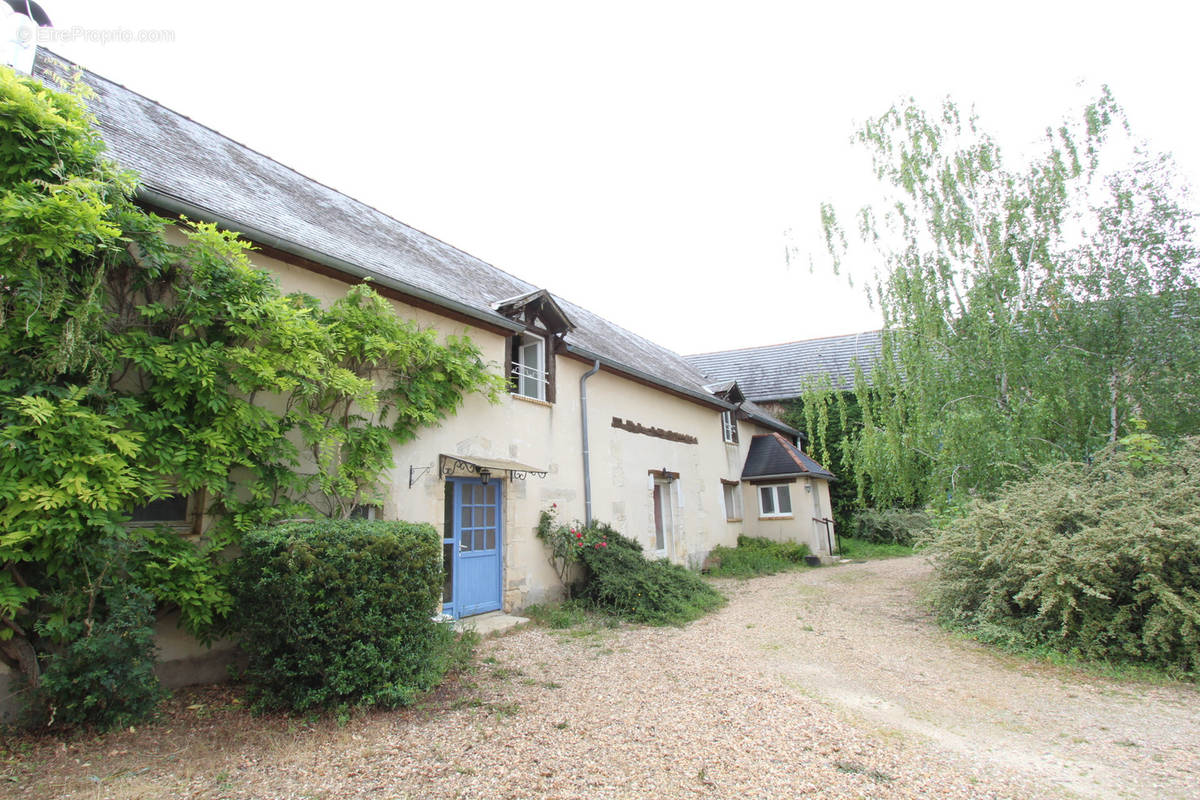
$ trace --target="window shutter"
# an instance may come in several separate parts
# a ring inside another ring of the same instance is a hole
[[[519,351],[521,340],[520,334],[515,334],[509,338],[506,353],[506,358],[504,370],[505,377],[508,382],[510,392],[515,393],[519,392],[519,378],[514,374],[513,369],[515,364],[519,363]]]
[[[548,335],[545,350],[545,377],[546,381],[545,390],[545,400],[550,403],[556,402],[556,359],[555,352],[559,340],[555,337]]]
[[[730,412],[732,434],[731,439],[734,444],[739,443],[738,428],[738,412],[736,408]]]

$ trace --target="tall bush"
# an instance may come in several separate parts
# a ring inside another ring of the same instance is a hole
[[[443,578],[440,537],[429,524],[335,520],[262,528],[243,537],[243,554],[234,564],[232,585],[236,601],[231,624],[249,660],[244,675],[254,708],[302,710],[362,705],[393,707],[411,702],[417,693],[433,688],[444,675],[453,632],[447,625],[431,620],[440,599]]]
[[[972,504],[967,514],[928,538],[936,570],[933,599],[941,619],[987,639],[1021,647],[1045,647],[1094,659],[1148,663],[1178,674],[1200,674],[1200,480],[1200,438],[1189,438],[1170,454],[1147,446],[1146,435],[1134,435],[1090,465],[1071,463],[1054,466],[1024,482],[1006,484],[995,501]]]
[[[112,161],[86,107],[87,87],[58,92],[0,66],[0,662],[22,672],[36,692],[42,663],[74,642],[81,627],[103,623],[107,604],[92,605],[86,617],[73,599],[87,594],[95,573],[86,557],[106,542],[119,542],[128,554],[127,582],[148,592],[160,608],[175,607],[186,630],[207,638],[231,607],[224,554],[248,529],[285,516],[347,516],[355,505],[377,501],[379,477],[391,466],[392,447],[456,411],[464,395],[477,391],[494,398],[503,386],[468,339],[440,336],[397,317],[390,304],[365,284],[326,307],[310,296],[282,294],[275,278],[252,266],[249,244],[214,226],[160,218],[136,203],[137,178]],[[161,529],[127,527],[133,509],[176,493],[202,498],[214,523],[197,543]],[[176,245],[166,235],[169,225],[181,234]]]

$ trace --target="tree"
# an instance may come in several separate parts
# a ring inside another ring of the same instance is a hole
[[[873,291],[886,317],[882,354],[874,373],[855,387],[862,420],[848,447],[858,481],[877,505],[940,503],[991,490],[1047,461],[1086,458],[1145,419],[1152,434],[1174,436],[1198,430],[1200,402],[1200,263],[1185,192],[1172,175],[1169,159],[1129,147],[1124,116],[1107,89],[1075,118],[1047,131],[1039,152],[1025,163],[1008,166],[996,142],[950,100],[934,115],[908,102],[867,123],[856,137],[868,150],[886,195],[856,214],[859,239],[880,266]],[[837,269],[850,252],[838,214],[828,204],[821,209],[827,242]],[[1131,164],[1106,170],[1107,158],[1132,151]]]
[[[455,411],[465,394],[478,391],[494,398],[503,386],[468,339],[437,336],[397,317],[387,302],[364,284],[325,309],[312,297],[282,294],[273,278],[251,266],[245,242],[210,225],[162,219],[141,209],[135,201],[136,177],[111,163],[80,97],[83,87],[60,93],[0,68],[0,398],[0,602],[0,659],[23,672],[36,688],[41,666],[66,657],[80,637],[88,638],[113,609],[126,609],[129,586],[144,590],[160,608],[178,607],[184,627],[203,639],[230,609],[224,553],[247,530],[281,516],[347,516],[355,505],[376,499],[378,477],[391,465],[391,447]],[[197,544],[161,528],[129,527],[131,510],[174,494],[202,495],[218,521]],[[184,233],[184,243],[172,245],[164,234],[170,224]]]

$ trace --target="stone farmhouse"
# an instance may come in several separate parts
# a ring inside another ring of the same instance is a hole
[[[648,555],[699,568],[713,546],[735,544],[739,533],[806,543],[814,554],[831,553],[828,483],[834,477],[804,454],[800,434],[745,397],[739,381],[712,382],[684,358],[587,310],[348,197],[114,82],[84,70],[81,77],[96,94],[88,103],[113,159],[141,175],[138,200],[155,213],[216,223],[254,243],[253,263],[276,277],[285,292],[305,292],[328,303],[367,278],[399,314],[443,335],[470,336],[497,371],[509,378],[510,392],[498,405],[470,396],[458,414],[396,450],[381,506],[360,510],[368,516],[429,522],[442,531],[446,573],[442,610],[459,619],[498,610],[512,612],[562,593],[536,529],[541,511],[556,503],[560,519],[601,519],[642,543]],[[201,536],[209,522],[202,503],[180,498],[141,512],[142,521],[176,525],[182,535]],[[171,684],[197,678],[196,669],[184,669],[198,652],[165,625],[160,634],[164,660],[177,662],[182,672],[163,675]],[[33,73],[44,80],[75,67],[41,50]]]

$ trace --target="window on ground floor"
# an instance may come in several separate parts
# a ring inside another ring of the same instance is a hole
[[[655,480],[653,490],[654,529],[655,533],[654,549],[663,553],[667,550],[673,523],[673,515],[670,486],[669,480]]]
[[[792,510],[789,486],[785,484],[774,484],[758,486],[758,492],[761,517],[792,517]]]
[[[203,510],[203,492],[189,494],[173,494],[138,507],[132,510],[129,525],[133,527],[152,527],[162,525],[182,533],[199,533]]]
[[[729,482],[723,481],[722,484],[724,500],[725,513],[727,521],[739,521],[742,517],[741,498],[740,485],[736,482]]]

